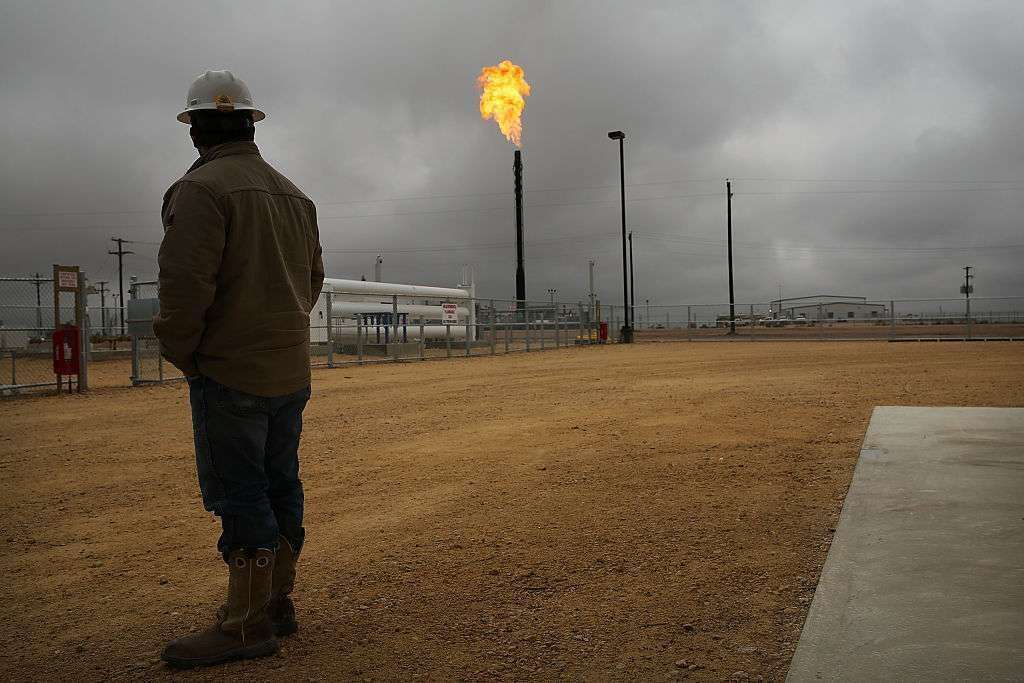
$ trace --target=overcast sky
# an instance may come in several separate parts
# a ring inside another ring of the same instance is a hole
[[[57,262],[83,265],[91,280],[115,280],[110,236],[136,240],[126,270],[145,278],[155,275],[161,194],[196,158],[185,126],[175,121],[192,78],[206,69],[228,68],[245,80],[268,117],[256,127],[262,154],[317,202],[330,277],[372,276],[375,250],[384,250],[384,280],[449,286],[457,283],[461,263],[474,264],[483,296],[514,295],[513,151],[493,122],[480,120],[474,80],[481,67],[507,58],[523,66],[533,89],[524,117],[528,297],[542,300],[553,287],[567,300],[585,296],[588,258],[596,259],[598,294],[606,303],[621,301],[617,147],[605,133],[626,131],[627,224],[635,232],[636,298],[661,304],[727,301],[725,177],[733,178],[737,301],[821,293],[890,298],[957,296],[962,265],[977,266],[976,295],[1024,295],[1024,2],[951,2],[480,2],[60,2],[7,0],[0,5],[0,213],[0,275],[27,275]]]

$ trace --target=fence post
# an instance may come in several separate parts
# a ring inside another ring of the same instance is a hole
[[[392,328],[391,341],[394,345],[394,351],[392,355],[392,360],[396,362],[399,360],[398,325],[398,295],[396,294],[392,296]]]
[[[131,335],[131,380],[133,385],[136,385],[140,383],[140,348],[139,337],[135,335]]]
[[[419,357],[421,361],[425,359],[425,329],[422,314],[419,319],[419,334],[418,349]]]
[[[582,318],[583,308],[582,302],[578,302],[578,326],[577,338],[582,339],[583,322]],[[590,341],[588,337],[588,344]]]
[[[11,385],[17,385],[16,372],[16,352],[13,348],[10,350],[11,356]]]
[[[363,365],[363,338],[364,332],[363,315],[357,312],[356,317],[357,322],[356,327],[357,334],[356,341],[356,347],[358,364]]]
[[[507,315],[503,325],[505,336],[505,343],[504,348],[506,355],[510,350],[511,336],[511,332]]]
[[[496,331],[496,311],[493,298],[490,302],[490,352],[492,356],[496,354],[496,341],[495,337]]]
[[[77,275],[76,312],[76,318],[81,327],[79,332],[80,338],[78,388],[79,393],[88,389],[89,343],[90,345],[86,300],[86,282],[85,273],[80,270]]]
[[[475,338],[475,332],[473,320],[476,317],[470,314],[470,312],[475,309],[475,301],[471,299],[467,303],[468,308],[467,313],[465,344],[465,354],[467,357],[471,355],[471,338]]]
[[[531,350],[530,345],[531,340],[530,335],[531,330],[528,304],[524,304],[523,315],[525,327],[525,349],[528,353]]]
[[[968,293],[965,299],[966,303],[966,336],[967,340],[971,340],[972,336],[971,314],[970,305],[970,298]]]
[[[556,303],[553,310],[555,330],[555,345],[556,351],[560,346],[560,334],[561,322],[560,317],[558,311],[558,304]]]
[[[544,310],[545,309],[541,308],[541,315],[539,321],[539,344],[540,350],[545,350],[546,325],[545,320]]]
[[[896,316],[894,300],[890,300],[890,338],[894,338],[896,333]]]
[[[451,327],[450,322],[445,321],[446,351],[446,357],[450,359],[452,355],[451,340]]]
[[[325,303],[327,320],[326,325],[327,357],[327,364],[329,368],[334,368],[333,359],[334,346],[333,339],[333,292],[329,291],[325,293]]]
[[[687,337],[688,341],[692,341],[692,330],[691,323],[692,325],[691,314],[691,307],[689,304],[687,307],[687,323],[686,321]]]

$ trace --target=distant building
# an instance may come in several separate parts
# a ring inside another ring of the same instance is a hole
[[[858,321],[886,319],[888,315],[888,310],[885,304],[870,302],[864,297],[829,295],[815,295],[806,297],[786,298],[771,302],[771,309],[776,320],[800,320],[830,322],[828,321],[854,320]]]

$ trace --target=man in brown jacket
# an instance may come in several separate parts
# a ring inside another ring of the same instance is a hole
[[[291,594],[296,560],[303,545],[303,490],[298,474],[298,449],[304,408],[310,396],[309,315],[320,293],[324,276],[314,205],[297,187],[263,160],[254,142],[254,123],[265,117],[254,105],[246,85],[227,71],[208,71],[194,82],[179,120],[187,124],[201,158],[166,192],[162,212],[165,235],[159,253],[160,314],[153,325],[164,356],[185,374],[189,384],[198,476],[205,508],[220,517],[223,531],[217,546],[229,568],[228,597],[211,628],[170,642],[161,657],[173,666],[190,667],[271,654],[279,648],[276,638],[297,630]]]

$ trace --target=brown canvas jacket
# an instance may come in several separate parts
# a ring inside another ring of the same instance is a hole
[[[324,273],[314,204],[297,187],[263,160],[253,142],[234,142],[213,147],[165,193],[162,216],[165,233],[159,252],[160,312],[153,325],[164,357],[188,376],[205,375],[226,386],[260,396],[278,396],[298,391],[309,384],[309,315],[322,289]]]

